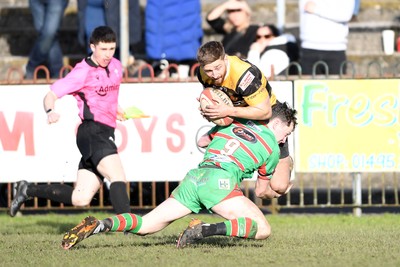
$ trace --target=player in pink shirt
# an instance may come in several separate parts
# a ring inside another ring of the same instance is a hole
[[[123,73],[121,62],[113,57],[116,49],[116,36],[110,27],[100,26],[93,31],[90,40],[90,47],[93,53],[78,63],[66,77],[58,80],[51,86],[51,90],[45,95],[43,103],[49,124],[55,123],[59,120],[60,116],[55,109],[56,100],[66,95],[71,95],[75,97],[79,110],[79,115],[82,121],[77,132],[77,144],[82,156],[79,166],[75,187],[63,184],[40,185],[30,184],[26,181],[17,182],[17,192],[11,204],[9,215],[14,216],[26,200],[32,197],[44,198],[63,203],[81,207],[89,205],[93,197],[100,188],[104,178],[108,179],[111,183],[110,190],[110,197],[114,210],[117,214],[130,212],[130,203],[126,188],[126,176],[114,141],[115,137],[114,133],[116,125],[116,120],[125,120],[124,111],[118,106],[118,95]]]

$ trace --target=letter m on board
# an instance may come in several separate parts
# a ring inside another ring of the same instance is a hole
[[[26,155],[31,156],[35,154],[34,146],[33,127],[33,113],[29,112],[17,112],[15,116],[14,124],[11,130],[8,125],[3,112],[0,112],[0,141],[5,152],[6,151],[17,151],[20,141],[23,135],[25,146],[25,151]]]

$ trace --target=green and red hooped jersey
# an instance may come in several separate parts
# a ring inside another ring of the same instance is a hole
[[[261,176],[270,179],[278,163],[280,154],[280,149],[277,141],[274,135],[264,122],[241,119],[237,119],[229,126],[215,126],[209,132],[212,139],[205,152],[203,160],[198,166],[211,165],[215,165],[231,172],[236,172],[239,184],[245,178],[251,178],[256,170]]]

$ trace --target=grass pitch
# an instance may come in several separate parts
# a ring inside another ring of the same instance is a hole
[[[12,218],[4,214],[0,214],[0,266],[164,266],[200,266],[204,267],[223,266],[308,266],[339,266],[400,266],[400,214],[363,215],[360,219],[349,215],[266,215],[272,226],[272,235],[268,240],[259,241],[225,237],[210,237],[195,245],[184,249],[175,249],[175,241],[179,233],[186,227],[192,216],[178,220],[162,231],[145,237],[115,233],[100,234],[89,238],[67,252],[61,248],[61,239],[64,232],[77,224],[87,215],[93,215],[100,219],[107,218],[111,214],[90,212],[81,214],[67,215],[50,214],[46,215],[28,215]],[[222,221],[221,217],[209,215],[199,215],[195,217],[207,222],[217,222]]]

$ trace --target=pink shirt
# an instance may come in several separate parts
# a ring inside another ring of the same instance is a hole
[[[65,77],[56,81],[51,86],[51,90],[60,98],[69,94],[76,98],[81,120],[93,120],[104,124],[114,128],[116,127],[116,117],[117,113],[119,88],[122,80],[122,66],[119,60],[113,58],[106,69],[95,65],[91,60],[86,58],[76,65],[70,73]]]

